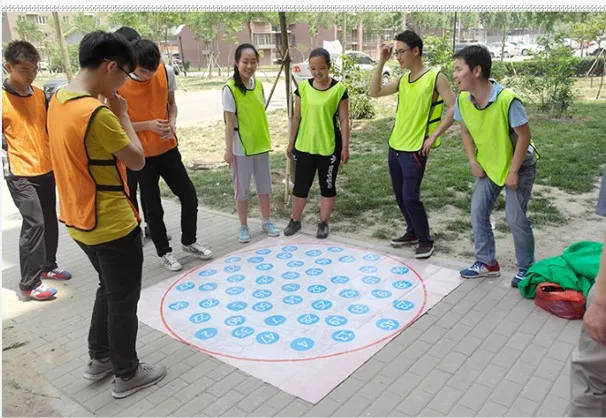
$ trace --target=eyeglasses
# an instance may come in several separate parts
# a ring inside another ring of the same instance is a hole
[[[132,77],[130,73],[127,71],[119,64],[115,61],[108,59],[104,59],[104,61],[109,62],[116,62],[117,67],[129,77],[127,78],[130,78],[136,81],[137,81],[136,79]]]
[[[406,49],[402,49],[394,51],[393,55],[396,57],[403,54],[405,52],[411,49],[412,48],[408,48]]]

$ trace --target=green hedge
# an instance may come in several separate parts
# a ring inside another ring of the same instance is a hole
[[[544,76],[545,72],[541,65],[536,60],[528,59],[528,60],[517,62],[509,62],[493,61],[493,75],[497,80],[504,76],[525,75]],[[575,77],[584,77],[597,59],[594,57],[573,57],[571,59],[575,69]],[[592,73],[596,75],[601,75],[604,70],[604,59],[599,59],[597,64]]]

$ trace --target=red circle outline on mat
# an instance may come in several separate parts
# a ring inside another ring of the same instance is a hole
[[[181,280],[192,272],[218,260],[213,260],[189,270],[179,277],[167,290],[164,294],[161,301],[160,312],[162,321],[167,330],[178,340],[201,351],[212,355],[239,360],[274,363],[283,362],[298,362],[315,360],[329,358],[347,354],[363,350],[393,338],[402,332],[420,316],[424,309],[427,302],[427,289],[423,279],[413,268],[387,254],[382,253],[380,254],[398,263],[402,264],[409,269],[414,272],[419,279],[423,287],[424,297],[423,303],[420,309],[414,317],[406,324],[391,334],[383,338],[361,347],[336,353],[319,356],[306,358],[282,359],[265,359],[242,357],[221,353],[206,349],[190,342],[185,340],[171,329],[164,316],[164,302],[167,295],[177,284]],[[308,243],[304,242],[302,243],[294,243],[290,245],[315,245],[348,247],[353,249],[372,252],[374,250],[367,248],[362,248],[338,244],[328,244]],[[289,244],[281,244],[250,249],[226,255],[231,257],[240,254],[254,251],[265,248],[283,247]]]

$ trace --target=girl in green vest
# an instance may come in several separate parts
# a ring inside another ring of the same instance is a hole
[[[222,98],[224,112],[226,148],[224,159],[230,166],[234,183],[236,206],[241,225],[239,229],[239,242],[245,243],[250,241],[250,234],[247,222],[248,203],[251,178],[254,174],[257,193],[263,219],[262,230],[270,236],[275,238],[281,234],[270,220],[270,208],[271,180],[269,154],[271,146],[267,119],[264,106],[265,101],[262,83],[254,77],[259,59],[259,54],[252,44],[240,44],[235,51],[234,73],[223,89]]]
[[[286,156],[296,161],[291,219],[284,231],[285,236],[294,235],[301,227],[301,216],[306,204],[308,194],[317,170],[321,193],[320,218],[317,227],[317,238],[325,238],[329,235],[328,219],[334,208],[336,193],[336,179],[339,166],[347,163],[349,159],[349,132],[348,97],[346,88],[342,83],[335,80],[329,75],[331,65],[329,52],[321,47],[310,52],[309,67],[313,77],[301,83],[295,93],[295,106],[289,143]]]

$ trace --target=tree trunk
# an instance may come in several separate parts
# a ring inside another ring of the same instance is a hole
[[[402,12],[402,27],[403,31],[407,30],[407,12]]]
[[[358,50],[361,52],[363,52],[363,23],[361,19],[360,19],[358,23],[357,35],[358,41]]]
[[[347,17],[346,12],[344,12],[343,17],[343,31],[342,36],[343,41],[342,43],[343,51],[344,53],[347,48],[346,46],[347,44]]]
[[[71,62],[66,44],[65,45],[65,40],[63,36],[59,18],[58,12],[52,12],[53,18],[54,18],[57,40],[58,40],[62,54],[64,66],[68,82],[71,82],[73,75],[72,73]]]
[[[288,117],[288,125],[289,139],[292,128],[293,106],[291,83],[291,60],[289,52],[288,29],[285,12],[279,12],[279,18],[281,31],[282,55],[283,65],[285,73],[285,81]],[[285,187],[284,194],[285,202],[288,202],[290,197],[290,189],[291,167],[290,159],[286,159],[286,166]]]
[[[251,44],[255,44],[253,42],[253,24],[252,20],[250,20],[247,22],[249,35],[250,42]]]
[[[500,59],[502,63],[504,59],[504,57],[505,45],[507,33],[507,29],[505,28],[504,27],[502,39],[501,54],[501,55]]]

